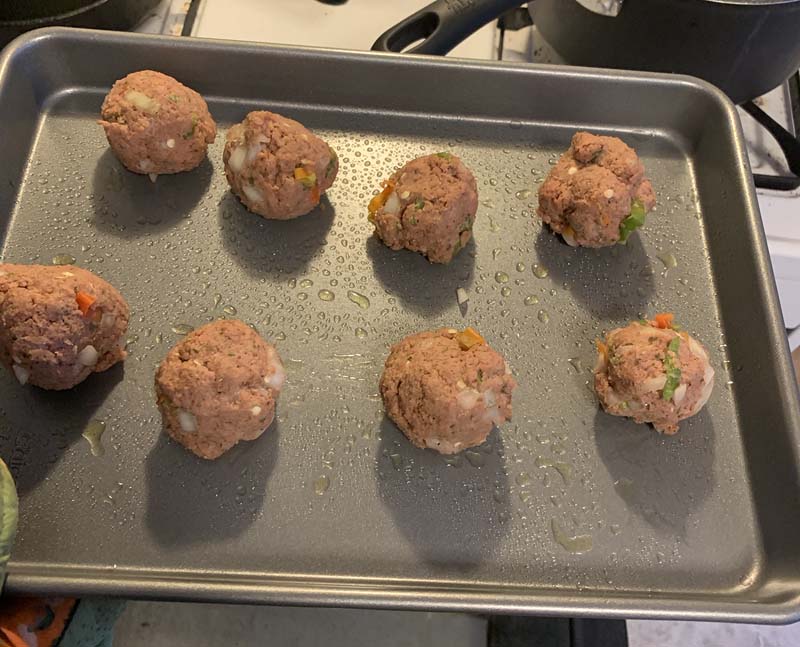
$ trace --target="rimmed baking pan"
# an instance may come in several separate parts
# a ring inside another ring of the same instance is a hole
[[[8,591],[529,613],[787,622],[800,617],[800,538],[797,447],[800,424],[794,381],[739,125],[732,105],[710,85],[684,77],[429,59],[56,29],[29,34],[6,50],[0,63],[2,256],[6,261],[51,263],[70,257],[118,286],[132,306],[127,362],[63,394],[20,387],[8,373],[0,374],[0,453],[10,465],[20,490],[21,524],[6,583]],[[151,181],[126,172],[111,155],[96,119],[103,96],[115,79],[141,68],[156,68],[203,92],[216,119],[225,127],[260,107],[295,117],[323,135],[341,155],[341,174],[318,211],[293,222],[269,222],[247,213],[226,189],[219,136],[204,164],[191,173]],[[216,462],[202,462],[165,438],[153,399],[153,369],[185,328],[234,313],[278,345],[289,372],[275,425],[258,441],[241,444]],[[474,325],[507,357],[520,384],[514,398],[514,419],[479,449],[453,460],[415,449],[384,419],[376,384],[389,344],[407,333],[441,325]],[[656,311],[670,311],[711,350],[719,381],[708,407],[671,438],[600,412],[588,386],[594,339],[604,330]],[[658,195],[657,211],[625,247],[579,251],[562,244],[533,218],[537,185],[578,128],[619,135],[640,152]],[[474,241],[448,266],[432,266],[416,254],[390,251],[372,239],[365,206],[381,180],[409,157],[444,150],[456,152],[477,175],[480,198]],[[94,457],[82,433],[93,419],[105,422],[104,455]],[[465,311],[455,300],[459,286],[470,295]]]

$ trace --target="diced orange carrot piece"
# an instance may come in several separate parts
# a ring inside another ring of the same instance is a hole
[[[76,294],[76,300],[78,307],[85,317],[92,305],[96,300],[94,296],[82,291],[78,291]]]
[[[472,347],[479,344],[486,344],[485,340],[473,327],[468,327],[457,334],[456,339],[463,350],[467,350]]]
[[[604,358],[607,358],[608,349],[606,344],[598,338],[595,342],[598,352],[602,354]]]
[[[655,316],[656,327],[663,329],[670,329],[673,325],[674,315],[670,313],[660,313]]]

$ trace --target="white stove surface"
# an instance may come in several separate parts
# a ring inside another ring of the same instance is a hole
[[[378,35],[394,24],[428,4],[427,0],[350,0],[340,5],[311,0],[201,0],[191,35],[203,37],[364,50],[368,50]],[[789,193],[758,189],[758,197],[787,329],[800,328],[800,191]],[[489,24],[453,50],[452,56],[496,60],[502,39],[504,60],[533,61],[559,64],[563,62],[555,52],[540,40],[535,27],[507,33],[502,38],[495,24]],[[750,116],[740,110],[743,127],[749,146],[749,155],[754,172],[769,174],[787,174],[788,170],[779,148],[769,134],[755,123]],[[794,132],[788,88],[785,84],[756,101],[775,119]],[[173,7],[189,4],[178,0],[172,0]],[[173,32],[176,28],[167,20]]]
[[[425,0],[349,0],[341,5],[329,4],[315,0],[201,0],[191,35],[214,38],[361,50],[369,50],[378,36],[390,27],[428,4]],[[492,25],[488,25],[469,38],[452,52],[454,56],[469,58],[490,58],[497,49],[497,31]]]

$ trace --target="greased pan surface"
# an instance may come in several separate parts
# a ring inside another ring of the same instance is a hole
[[[8,591],[532,613],[782,621],[798,618],[800,583],[797,485],[798,407],[779,311],[738,123],[732,105],[709,86],[688,78],[374,55],[84,31],[47,30],[16,40],[0,62],[0,120],[3,136],[0,194],[4,261],[46,263],[65,254],[118,286],[132,306],[128,361],[66,393],[21,388],[7,372],[0,374],[0,453],[10,465],[20,490],[20,528],[7,579]],[[292,222],[268,222],[246,212],[228,192],[221,166],[223,131],[198,170],[152,182],[121,169],[95,120],[103,97],[115,79],[143,67],[163,70],[203,93],[223,130],[253,109],[271,109],[300,120],[326,138],[340,155],[341,173],[318,211]],[[274,426],[257,441],[241,444],[216,462],[202,462],[163,435],[153,396],[153,371],[183,328],[235,313],[278,346],[289,373]],[[408,333],[443,325],[476,327],[506,356],[518,380],[513,421],[491,435],[489,444],[453,460],[413,448],[383,416],[376,383],[390,344]],[[632,318],[669,310],[711,350],[719,381],[708,407],[672,438],[601,413],[588,386],[596,336]],[[659,197],[657,211],[625,247],[577,251],[559,242],[533,216],[538,185],[578,127],[618,135],[639,150]],[[410,157],[443,149],[458,154],[477,176],[480,202],[473,242],[448,266],[433,266],[416,254],[391,251],[373,240],[365,206],[381,180]],[[104,456],[93,456],[81,433],[92,419],[105,421]],[[465,313],[455,301],[458,286],[470,293]]]

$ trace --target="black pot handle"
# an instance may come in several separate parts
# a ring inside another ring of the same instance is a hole
[[[751,116],[771,134],[782,150],[788,166],[794,176],[777,176],[754,174],[755,185],[760,188],[789,191],[797,189],[800,185],[800,141],[752,101],[742,103],[741,108]]]
[[[444,55],[476,31],[508,10],[522,4],[524,0],[437,0],[389,29],[380,36],[372,46],[372,51],[401,52],[409,45],[417,41],[423,41],[406,53]]]

